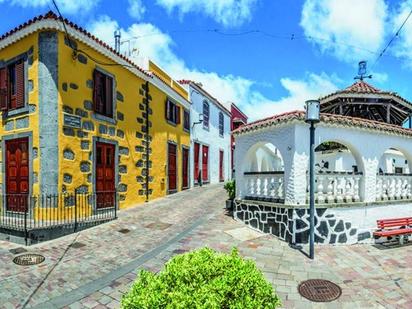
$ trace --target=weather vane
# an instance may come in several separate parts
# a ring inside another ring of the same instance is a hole
[[[367,62],[365,61],[360,61],[358,65],[358,76],[354,77],[354,79],[358,79],[362,81],[366,78],[372,78],[372,75],[367,75]]]

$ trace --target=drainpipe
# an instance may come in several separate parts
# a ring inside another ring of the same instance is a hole
[[[145,190],[146,194],[146,202],[150,201],[149,200],[149,170],[149,165],[150,159],[149,157],[150,153],[149,149],[150,151],[149,122],[149,109],[150,111],[149,104],[149,82],[147,81],[146,80],[145,103],[146,118],[145,116],[146,123],[145,121],[146,129],[146,134],[144,135],[146,154],[146,173],[145,182],[146,186]]]

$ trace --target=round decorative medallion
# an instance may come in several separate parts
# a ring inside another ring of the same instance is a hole
[[[13,261],[15,264],[23,266],[36,265],[41,263],[44,262],[45,258],[45,257],[39,254],[31,253],[27,253],[15,257],[13,260]]]
[[[316,302],[330,302],[337,299],[341,296],[342,292],[340,287],[334,283],[330,281],[321,279],[309,279],[311,280],[304,281],[299,284],[298,289],[300,295],[306,298],[311,301]]]

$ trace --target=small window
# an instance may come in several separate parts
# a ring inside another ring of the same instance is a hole
[[[184,123],[183,121],[184,130],[189,131],[190,131],[190,114],[189,110],[186,110],[185,108],[184,113]]]
[[[0,109],[4,111],[10,110],[14,110],[25,106],[25,100],[26,94],[25,85],[25,81],[24,62],[22,58],[20,60],[13,62],[2,68],[0,68]]]
[[[204,101],[203,104],[203,127],[207,129],[209,128],[209,103],[206,101]]]
[[[113,103],[114,99],[113,94],[113,85],[114,85],[112,77],[98,70],[94,70],[94,96],[93,94],[94,111],[97,113],[110,118],[113,118]]]
[[[169,99],[166,101],[165,112],[165,116],[168,122],[169,122],[173,124],[180,124],[180,106],[179,106]]]
[[[224,134],[224,116],[222,112],[219,112],[219,134],[222,138]]]
[[[395,174],[403,174],[403,168],[401,167],[395,167]]]

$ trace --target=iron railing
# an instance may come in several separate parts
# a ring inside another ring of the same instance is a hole
[[[72,228],[75,233],[80,226],[91,225],[96,225],[117,218],[117,202],[118,200],[116,191],[104,191],[106,192],[88,193],[71,193],[49,194],[34,195],[22,194],[12,194],[0,195],[0,228],[8,230],[12,230],[24,232],[26,239],[29,232],[38,229],[43,229],[63,227]]]

